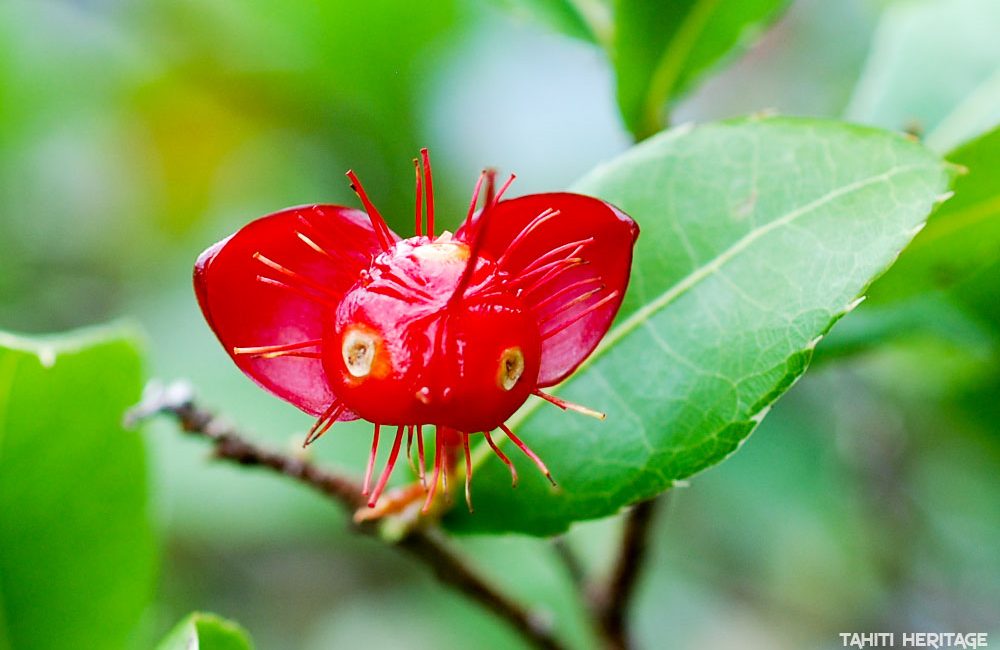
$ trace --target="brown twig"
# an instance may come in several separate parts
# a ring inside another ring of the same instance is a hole
[[[209,439],[214,444],[214,457],[247,466],[265,467],[290,477],[322,493],[351,513],[365,504],[360,494],[360,486],[350,479],[319,467],[312,462],[264,449],[246,440],[235,427],[196,405],[190,388],[181,381],[167,386],[150,384],[142,401],[126,415],[126,423],[132,425],[158,414],[167,414],[176,418],[183,430],[193,435]],[[357,532],[377,538],[392,544],[429,568],[442,583],[465,595],[507,622],[532,647],[550,650],[560,650],[564,647],[543,619],[509,598],[482,577],[447,545],[439,531],[432,528],[412,528],[401,537],[390,542],[379,536],[377,526],[370,522],[354,527]]]
[[[615,650],[627,650],[634,647],[627,626],[628,614],[641,572],[648,556],[649,539],[660,496],[635,504],[626,516],[622,539],[614,566],[607,584],[592,591],[591,610],[606,647]]]

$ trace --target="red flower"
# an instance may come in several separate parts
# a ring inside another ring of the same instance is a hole
[[[628,216],[604,201],[572,193],[549,193],[499,200],[514,176],[495,194],[492,171],[480,176],[466,220],[454,235],[446,231],[435,237],[432,176],[425,149],[416,174],[416,236],[403,240],[389,229],[352,172],[347,173],[367,212],[329,204],[294,207],[257,219],[201,254],[194,269],[195,291],[207,321],[240,369],[266,390],[319,418],[304,443],[310,444],[338,420],[362,418],[375,423],[375,437],[364,483],[372,507],[377,502],[399,453],[404,430],[410,445],[416,432],[423,485],[423,425],[437,425],[434,470],[424,509],[432,502],[443,466],[446,474],[460,446],[466,458],[466,491],[471,474],[469,435],[480,432],[517,480],[514,467],[489,435],[498,427],[552,479],[543,463],[504,423],[533,393],[561,407],[604,417],[540,391],[565,379],[590,354],[611,325],[627,285],[637,226]],[[369,489],[381,425],[397,426],[390,458],[374,491]],[[426,234],[422,233],[422,195],[426,187]],[[483,208],[475,212],[484,179],[487,191]]]

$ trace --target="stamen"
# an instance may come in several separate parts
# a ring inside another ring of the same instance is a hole
[[[497,265],[502,267],[502,262],[521,244],[530,233],[542,224],[560,214],[558,210],[547,208],[538,215],[522,229],[520,233],[512,240],[504,254],[497,260]]]
[[[481,215],[477,223],[471,244],[469,257],[462,275],[446,305],[446,308],[451,308],[463,299],[465,291],[471,282],[491,220],[492,211],[486,210]],[[479,185],[477,183],[476,195],[478,195]],[[480,176],[480,183],[484,177]]]
[[[358,196],[364,206],[380,244],[384,251],[391,249],[392,238],[391,233],[385,221],[368,197],[359,180],[353,170],[349,170],[346,175],[351,181],[351,188]]]
[[[320,246],[306,235],[300,231],[295,231],[296,236],[314,251],[332,260],[336,260],[336,258],[328,251]]]
[[[358,229],[338,229],[336,242],[331,242],[328,238],[328,234],[318,227],[304,215],[300,214],[296,218],[306,228],[308,237],[328,251],[333,249],[341,251],[364,251],[370,248],[370,242],[367,237],[361,235],[362,231]],[[322,213],[317,206],[313,206],[313,211],[320,220],[329,221],[329,216]]]
[[[533,308],[538,311],[545,305],[555,300],[572,291],[588,284],[598,283],[602,286],[599,288],[606,288],[600,277],[591,277],[570,284],[554,292],[539,302],[534,304]]]
[[[562,305],[555,311],[548,315],[540,321],[540,325],[546,325],[560,316],[577,304],[585,301],[606,288],[603,285],[586,292],[568,301]]]
[[[483,170],[478,179],[474,188],[470,204],[465,221],[465,227],[469,227],[471,223],[476,207],[478,204],[480,192],[484,181],[488,173],[487,170]]]
[[[369,292],[383,295],[392,298],[403,300],[409,302],[414,302],[414,297],[419,297],[426,301],[434,300],[425,292],[417,290],[413,287],[406,285],[381,283],[369,285],[367,288]]]
[[[263,255],[259,252],[255,252],[252,257],[269,268],[299,283],[304,286],[314,290],[327,297],[338,300],[340,296],[336,295],[327,287],[307,277],[289,269]]]
[[[523,274],[537,270],[542,265],[552,261],[556,258],[560,258],[565,259],[575,257],[588,245],[595,241],[593,237],[571,242],[555,248],[534,260],[524,267],[519,273]],[[568,253],[565,252],[571,250],[574,252]]]
[[[443,447],[440,436],[435,435],[435,459],[430,487],[422,509],[422,513],[427,514],[436,494],[441,473],[441,469],[443,464]]]
[[[404,278],[398,274],[392,267],[383,269],[381,276],[382,279],[393,282],[401,288],[419,295],[427,300],[434,300],[435,296],[429,292],[419,287],[415,286],[411,283],[411,278]],[[426,280],[422,277],[418,278],[423,281],[426,287]]]
[[[520,285],[521,293],[529,293],[538,289],[568,270],[587,263],[587,261],[579,257],[568,257],[561,260],[557,260],[544,265],[536,269],[530,273],[519,277],[516,281]]]
[[[556,484],[544,462],[522,441],[517,437],[509,427],[502,423],[499,425],[501,429],[514,444],[532,460],[554,487]]]
[[[462,432],[466,468],[465,477],[465,497],[468,509],[470,513],[474,512],[471,496],[471,481],[473,472],[471,458],[469,439],[469,434]]]
[[[313,339],[305,341],[293,343],[251,347],[236,347],[232,348],[232,353],[238,355],[248,355],[256,357],[271,358],[283,356],[302,349],[319,345],[323,341],[320,339]],[[307,353],[314,354],[318,357],[320,353]]]
[[[515,174],[511,173],[508,179],[496,194],[496,195],[492,197],[492,200],[487,202],[490,207],[494,207],[500,202],[501,198],[506,191],[511,185],[516,178]]]
[[[407,425],[407,440],[406,449],[407,459],[412,469],[416,470],[413,465],[412,448],[414,429],[413,425]]]
[[[429,153],[427,148],[422,148],[420,152],[422,160],[425,180],[426,190],[427,218],[427,236],[434,239],[434,205],[433,186],[431,168]]]
[[[324,297],[315,295],[301,288],[265,276],[257,275],[256,280],[263,283],[295,293],[301,297],[328,307],[334,308],[338,307],[336,303]]]
[[[484,202],[484,207],[491,207],[494,205],[495,195],[495,190],[496,170],[493,168],[488,168],[484,171],[487,173],[486,184],[486,190]]]
[[[381,425],[377,423],[374,426],[373,441],[363,481],[363,485],[362,496],[368,496],[370,493],[370,484],[377,453]]]
[[[417,435],[418,459],[418,474],[419,480],[423,488],[426,490],[427,488],[425,472],[425,461],[422,425],[416,425]]]
[[[486,431],[484,435],[488,444],[494,452],[509,469],[512,476],[512,487],[517,487],[518,481],[518,477],[516,469],[510,458],[503,453],[495,443],[491,437],[490,432]]]
[[[320,417],[311,428],[303,444],[303,449],[317,440],[331,428],[339,416],[345,409],[345,405],[335,401]]]
[[[606,414],[562,399],[553,395],[544,392],[537,389],[531,393],[547,401],[564,410],[572,410],[587,416],[595,418],[602,421],[606,419]]]
[[[419,161],[415,158],[413,161],[416,179],[415,183],[416,187],[415,192],[415,236],[422,236],[422,205],[423,201],[422,192],[422,179]]]
[[[395,465],[399,452],[404,429],[404,425],[399,425],[390,454],[382,474],[368,502],[368,507],[374,507],[382,493]]]
[[[607,296],[599,301],[591,305],[567,321],[561,324],[554,329],[548,332],[542,333],[541,338],[543,341],[559,333],[594,311],[600,308],[615,298],[619,295],[619,291],[615,290]]]

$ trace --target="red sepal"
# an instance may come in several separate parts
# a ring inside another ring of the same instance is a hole
[[[575,256],[585,261],[556,274],[537,286],[525,279],[523,301],[535,312],[544,336],[548,330],[558,332],[543,340],[538,386],[545,387],[558,383],[571,374],[595,348],[610,326],[620,306],[628,283],[634,244],[639,233],[638,226],[632,219],[610,204],[594,198],[570,193],[543,193],[502,201],[493,208],[482,248],[483,254],[500,262],[500,269],[510,274],[512,282],[516,283],[544,258],[555,260],[572,254],[578,248],[569,244],[586,241]],[[471,241],[482,215],[478,215],[470,226],[461,228],[456,235],[460,239]],[[572,319],[602,300],[601,304],[570,324]],[[596,289],[601,290],[574,304],[569,303]],[[547,211],[557,211],[556,215],[538,219]],[[561,247],[567,247],[563,253],[551,254]]]
[[[271,358],[234,353],[235,348],[273,346],[323,339],[323,323],[331,317],[338,302],[381,249],[368,216],[362,211],[331,205],[311,205],[286,209],[253,221],[228,238],[216,243],[201,254],[194,269],[194,287],[205,318],[238,367],[261,387],[312,415],[320,416],[335,399],[319,358],[282,356]],[[291,272],[293,276],[272,267],[256,254]],[[344,412],[338,419],[357,419],[353,413]],[[259,277],[267,278],[289,286],[278,286]],[[320,345],[302,350],[320,352]]]

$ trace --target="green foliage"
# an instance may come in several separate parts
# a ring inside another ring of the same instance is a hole
[[[56,338],[21,338],[0,332],[0,595],[0,648],[63,649],[67,648],[122,649],[150,597],[154,571],[155,547],[147,509],[147,479],[142,438],[121,428],[123,411],[138,400],[143,374],[135,341],[129,333],[116,329],[82,332]]]
[[[670,131],[601,167],[577,185],[577,189],[607,199],[635,217],[642,227],[630,288],[617,326],[579,371],[557,389],[561,397],[607,412],[607,421],[599,423],[532,402],[515,422],[524,439],[546,460],[561,488],[554,492],[518,455],[523,483],[512,492],[502,464],[486,461],[476,478],[476,515],[455,515],[454,526],[477,531],[515,530],[537,534],[557,533],[573,521],[609,515],[624,505],[653,495],[725,458],[749,435],[774,401],[804,372],[816,343],[911,239],[949,183],[943,162],[919,144],[881,131],[815,120],[777,118],[728,122]]]
[[[157,648],[157,650],[252,650],[253,645],[248,635],[240,626],[233,622],[209,613],[196,612],[189,615],[176,626]]]
[[[961,166],[967,171],[958,176],[954,184],[955,196],[940,207],[929,220],[927,226],[914,240],[890,271],[873,286],[870,297],[872,303],[883,303],[938,289],[947,289],[966,282],[1000,260],[1000,186],[996,175],[1000,165],[1000,127],[963,145],[946,156],[949,161]],[[993,278],[991,285],[1000,289],[1000,279]]]
[[[930,134],[938,128],[945,130],[934,135],[935,149],[942,152],[993,126],[1000,117],[1000,103],[996,102],[1000,56],[1000,41],[995,37],[1000,20],[1000,5],[992,0],[925,0],[920,2],[895,2],[885,9],[874,37],[869,57],[846,113],[848,119],[892,129],[909,129]]]
[[[777,15],[786,4],[786,0],[685,0],[674,2],[651,2],[647,0],[618,0],[615,5],[615,30],[612,56],[618,83],[618,102],[626,126],[639,140],[661,130],[666,122],[662,114],[667,105],[688,91],[702,75],[737,46],[748,41],[748,36]]]
[[[499,4],[516,14],[525,14],[558,31],[575,38],[594,43],[601,43],[607,39],[609,28],[604,17],[610,12],[604,0],[494,0]]]

